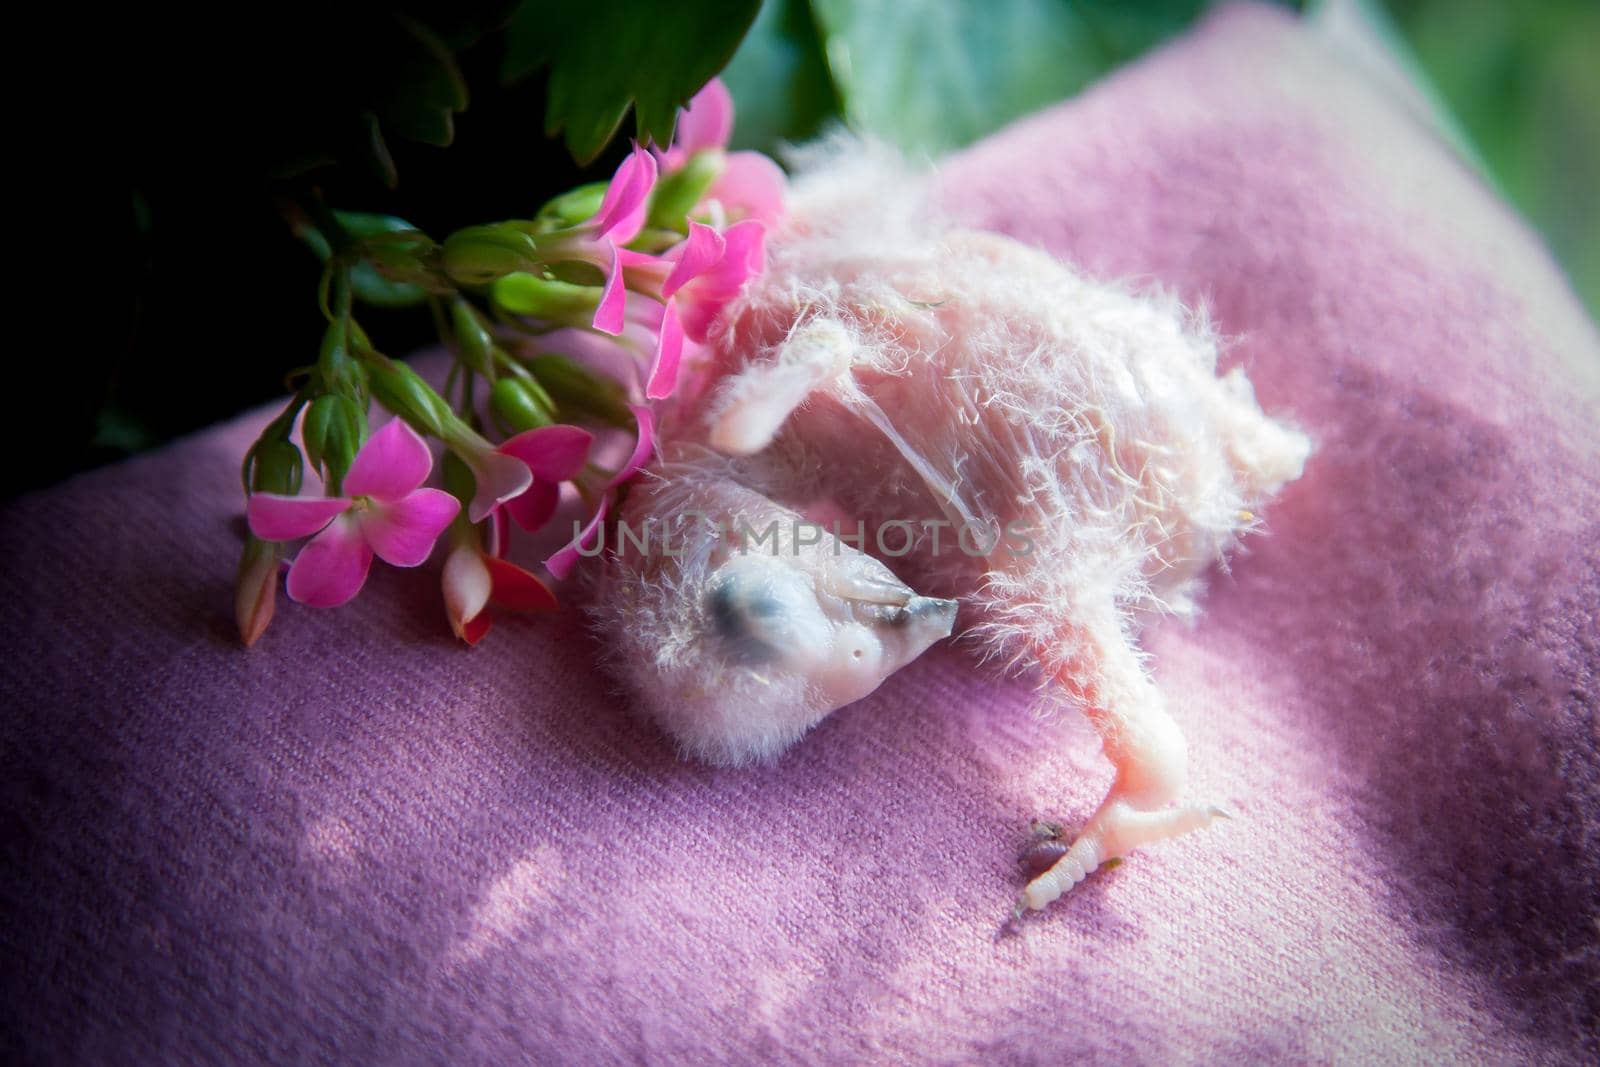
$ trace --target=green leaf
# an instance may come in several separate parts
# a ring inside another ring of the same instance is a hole
[[[815,23],[806,0],[767,0],[735,55],[721,75],[736,102],[736,120],[730,146],[771,152],[781,142],[800,142],[815,136],[828,119],[839,117],[841,105],[830,76]]]
[[[550,65],[545,131],[552,136],[563,131],[568,149],[581,164],[592,161],[615,134],[630,105],[634,107],[638,139],[668,144],[678,110],[728,62],[758,12],[759,0],[724,0],[700,4],[669,0],[596,0],[582,5],[565,0],[522,0],[508,28],[502,78],[509,83]]]
[[[370,79],[369,107],[360,116],[364,154],[372,171],[391,189],[398,185],[398,175],[385,133],[411,141],[445,148],[454,138],[454,113],[464,109],[468,102],[467,85],[450,48],[427,25],[395,12],[389,18],[374,21],[363,42],[360,56],[352,60],[358,73]]]
[[[377,115],[370,111],[362,112],[359,120],[363,133],[368,165],[374,176],[388,188],[393,189],[398,185],[398,174],[393,157],[388,147]]]
[[[1459,0],[1412,0],[1387,7],[1397,18],[1420,63],[1464,129],[1499,188],[1542,232],[1596,318],[1600,320],[1600,199],[1594,192],[1600,185],[1600,64],[1594,63],[1595,42],[1600,39],[1600,7],[1591,0],[1548,0],[1535,4],[1475,4],[1466,18]]]
[[[453,139],[453,112],[466,109],[468,96],[466,83],[449,48],[429,28],[398,13],[395,17],[404,32],[401,46],[397,48],[392,60],[397,89],[380,110],[384,121],[408,139],[441,147],[449,146]]]
[[[829,68],[851,125],[898,143],[907,150],[935,154],[966,144],[1018,117],[1075,94],[1104,73],[1187,26],[1207,5],[1205,0],[1153,0],[1141,3],[1099,0],[811,0]]]

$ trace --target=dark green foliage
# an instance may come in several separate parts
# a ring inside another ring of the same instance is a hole
[[[567,147],[581,163],[593,160],[616,132],[630,105],[635,109],[637,137],[665,146],[670,140],[677,109],[726,64],[756,16],[760,0],[721,0],[699,3],[678,0],[597,0],[586,4],[559,0],[523,0],[508,29],[503,76],[511,82],[549,65],[545,134],[563,133]]]

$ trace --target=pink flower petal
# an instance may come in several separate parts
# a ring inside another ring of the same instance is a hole
[[[713,78],[691,100],[686,108],[680,111],[672,140],[672,149],[680,151],[683,159],[703,149],[726,147],[734,125],[734,108],[731,95],[720,79]]]
[[[765,268],[765,225],[756,220],[750,219],[732,225],[722,232],[726,251],[716,266],[698,279],[698,283],[712,288],[731,299],[750,277],[760,274]]]
[[[670,269],[671,264],[661,257],[644,252],[623,248],[619,252],[620,261],[625,270],[635,268],[656,266]]]
[[[697,343],[703,343],[709,335],[710,327],[724,306],[723,301],[689,301],[683,302],[680,318],[682,332]]]
[[[442,590],[448,619],[456,635],[471,643],[476,643],[467,635],[466,626],[481,614],[488,603],[492,587],[492,577],[482,555],[477,548],[469,544],[461,544],[454,548],[446,559],[441,576]]]
[[[520,528],[531,533],[543,528],[557,510],[560,494],[558,485],[551,482],[535,481],[531,487],[521,495],[506,502],[503,507]]]
[[[336,607],[349,601],[360,591],[366,579],[374,555],[362,534],[359,523],[353,515],[345,514],[338,517],[321,533],[301,550],[291,566],[286,590],[292,600],[314,607]]]
[[[684,332],[680,322],[676,301],[668,301],[662,320],[657,348],[646,388],[646,399],[661,399],[671,395],[675,387],[683,344]]]
[[[507,501],[524,493],[533,482],[533,475],[520,459],[497,452],[487,446],[481,451],[462,457],[474,474],[476,490],[468,509],[469,520],[475,523],[481,522],[499,506]]]
[[[280,563],[279,548],[256,541],[248,545],[242,558],[235,591],[235,618],[243,644],[249,648],[258,640],[273,618],[279,581]]]
[[[623,267],[618,247],[614,242],[610,247],[610,265],[601,299],[596,308],[591,324],[595,330],[615,336],[621,333],[624,325],[626,306],[626,291]]]
[[[516,457],[528,466],[537,480],[557,483],[571,480],[584,466],[593,442],[593,435],[588,431],[576,426],[560,424],[523,431],[498,446],[500,451]]]
[[[496,557],[502,556],[506,552],[509,542],[509,518],[507,514],[508,505],[494,510],[490,517],[490,524],[488,536],[488,555]]]
[[[665,256],[659,256],[621,248],[618,257],[627,288],[631,291],[660,299],[662,288],[676,264]]]
[[[351,506],[351,500],[341,497],[290,496],[257,491],[249,497],[247,505],[247,520],[252,533],[257,537],[269,541],[287,541],[309,536],[319,531],[335,517]]]
[[[621,378],[623,371],[634,363],[635,357],[617,341],[588,329],[572,327],[553,329],[540,337],[539,351],[568,356],[592,370]],[[635,303],[650,304],[649,300]]]
[[[428,558],[438,537],[459,512],[460,503],[454,496],[441,490],[425,488],[415,491],[399,501],[374,505],[358,514],[362,534],[376,554],[386,562],[398,567],[416,567]]]
[[[557,599],[547,586],[533,574],[507,561],[492,557],[486,557],[482,560],[492,577],[492,601],[498,607],[513,611],[555,610],[559,605]]]
[[[460,636],[469,646],[476,646],[489,631],[492,625],[492,615],[487,612],[481,612],[476,616],[465,623],[462,628]]]
[[[363,445],[352,463],[344,483],[345,492],[351,496],[369,496],[379,501],[390,502],[400,500],[423,483],[431,472],[432,458],[425,442],[405,421],[397,417],[392,419]]]
[[[581,551],[592,547],[609,506],[610,496],[603,497],[595,514],[572,542],[545,560],[545,567],[558,579],[566,579],[583,555]]]
[[[618,246],[630,242],[644,225],[649,195],[657,178],[657,163],[653,156],[635,143],[632,153],[622,162],[609,185],[594,219],[597,237],[610,237]]]
[[[759,152],[742,151],[728,154],[724,169],[707,191],[704,198],[719,200],[728,214],[773,225],[784,215],[787,186],[787,176],[774,160]]]
[[[702,343],[706,340],[712,323],[727,304],[736,297],[748,279],[764,270],[765,252],[765,227],[756,220],[745,220],[723,231],[725,253],[717,264],[691,281],[678,295],[680,320],[685,334],[695,342]]]
[[[636,417],[638,432],[634,449],[629,459],[605,486],[608,490],[624,482],[649,462],[654,450],[654,423],[652,410],[648,405],[628,404],[629,408]]]
[[[661,289],[663,298],[670,298],[689,281],[711,269],[723,258],[725,250],[725,240],[711,227],[691,220],[687,239],[677,247],[676,263]]]

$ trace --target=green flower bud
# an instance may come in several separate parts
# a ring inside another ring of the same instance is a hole
[[[299,449],[284,437],[259,440],[245,457],[245,479],[251,491],[262,491],[290,495],[299,492],[303,473],[303,460]]]
[[[319,355],[318,368],[325,390],[355,399],[364,395],[365,385],[363,368],[350,352],[344,321],[337,320],[329,324],[325,332]]]
[[[274,613],[276,593],[279,580],[280,549],[277,544],[262,541],[250,535],[246,541],[237,572],[235,594],[235,617],[243,644],[247,647],[253,645],[270,623]]]
[[[608,182],[596,182],[580,186],[553,198],[541,208],[535,220],[543,231],[565,229],[586,221],[596,214],[604,198]]]
[[[560,412],[586,415],[620,427],[632,428],[636,422],[626,405],[627,391],[622,384],[613,379],[596,374],[566,356],[551,354],[534,356],[527,365]]]
[[[332,219],[344,232],[338,235],[341,242],[358,244],[360,259],[351,265],[349,277],[351,290],[361,301],[380,307],[405,307],[417,305],[426,300],[428,273],[420,259],[433,248],[433,241],[404,220],[390,216],[339,211],[332,211]],[[306,224],[297,229],[297,233],[322,261],[326,262],[333,255],[332,240],[314,225]]]
[[[504,433],[510,435],[553,424],[555,420],[551,397],[535,382],[506,375],[495,382],[490,395],[490,411],[496,423]]]
[[[406,308],[422,304],[428,296],[428,290],[412,279],[424,279],[428,274],[419,261],[407,255],[390,252],[373,250],[369,259],[358,263],[351,269],[350,282],[353,293],[361,301],[372,306],[386,308]]]
[[[534,239],[529,235],[509,225],[468,227],[453,234],[444,242],[443,261],[446,272],[457,282],[470,285],[486,284],[512,272],[536,269],[540,261]]]
[[[373,394],[384,407],[422,432],[438,437],[443,437],[446,427],[457,420],[449,405],[432,387],[407,365],[378,355],[370,364],[370,381]]]
[[[601,287],[575,284],[526,273],[511,273],[494,282],[491,294],[497,304],[510,313],[534,317],[552,322],[587,325],[591,322],[603,292]]]
[[[361,411],[353,400],[339,394],[325,394],[314,401],[307,409],[302,424],[302,436],[307,456],[313,465],[324,469],[330,486],[338,487],[365,438],[366,423]]]
[[[331,213],[349,235],[368,245],[410,248],[420,252],[432,247],[432,241],[417,228],[405,220],[392,216],[336,210]]]
[[[460,359],[471,370],[490,379],[494,378],[493,339],[475,310],[464,300],[457,299],[452,306],[452,322]]]
[[[697,152],[690,157],[682,169],[662,177],[653,190],[649,210],[647,227],[670,229],[682,233],[688,230],[687,216],[705,195],[711,185],[724,169],[727,156],[719,149],[708,149]]]

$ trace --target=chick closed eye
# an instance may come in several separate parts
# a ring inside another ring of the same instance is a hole
[[[715,572],[708,584],[705,601],[710,630],[730,662],[752,666],[782,664],[803,669],[814,653],[829,644],[831,624],[821,609],[804,574],[784,565],[782,560],[756,556],[740,556],[727,562]]]

